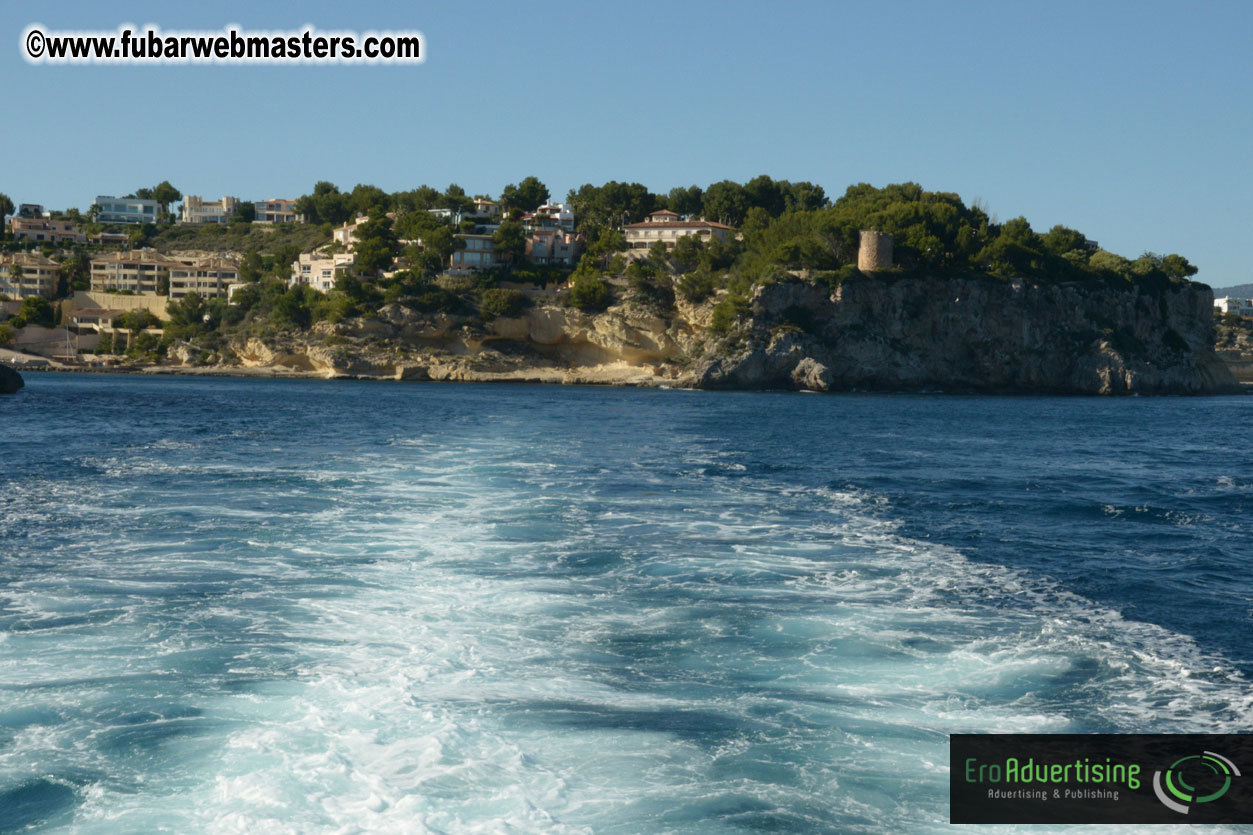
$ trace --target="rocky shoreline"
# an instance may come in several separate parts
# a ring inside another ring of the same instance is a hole
[[[308,379],[479,382],[751,390],[862,391],[923,391],[1102,395],[1238,393],[1243,389],[1213,347],[1211,290],[1188,281],[1155,290],[973,278],[889,277],[880,274],[848,280],[835,287],[798,278],[754,288],[743,315],[729,329],[712,327],[716,296],[696,305],[681,300],[664,312],[628,299],[599,313],[585,313],[552,301],[538,301],[517,316],[489,320],[419,312],[394,303],[381,309],[378,318],[317,323],[310,331],[266,336],[237,335],[212,352],[188,343],[174,344],[164,365],[51,368],[47,370]]]

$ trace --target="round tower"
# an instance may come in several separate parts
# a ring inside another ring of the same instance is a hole
[[[858,270],[865,272],[890,269],[893,264],[893,237],[889,234],[874,230],[861,230],[858,257]]]

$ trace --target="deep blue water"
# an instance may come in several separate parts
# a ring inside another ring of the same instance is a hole
[[[0,405],[0,831],[149,832],[947,832],[947,733],[967,731],[1249,731],[1253,714],[1253,517],[1253,398],[1123,399],[788,394],[27,374],[27,388]]]

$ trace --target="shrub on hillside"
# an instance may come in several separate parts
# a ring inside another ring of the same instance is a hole
[[[527,306],[529,299],[521,290],[493,288],[484,291],[481,296],[479,308],[481,314],[485,319],[516,316]]]
[[[584,274],[576,274],[571,281],[570,289],[566,297],[566,303],[585,312],[596,312],[601,311],[608,307],[612,300],[612,293],[609,286],[603,279]]]

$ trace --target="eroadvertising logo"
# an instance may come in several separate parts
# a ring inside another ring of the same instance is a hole
[[[1201,754],[1182,757],[1164,771],[1155,771],[1153,781],[1154,792],[1163,805],[1181,814],[1188,814],[1190,810],[1189,803],[1202,804],[1217,801],[1227,794],[1232,785],[1232,777],[1241,777],[1240,771],[1230,759],[1210,751],[1205,751]]]
[[[1253,735],[1026,735],[964,734],[950,736],[950,823],[1104,823],[1127,824],[1190,823],[1253,823],[1253,789],[1242,778],[1241,768],[1253,761]]]

